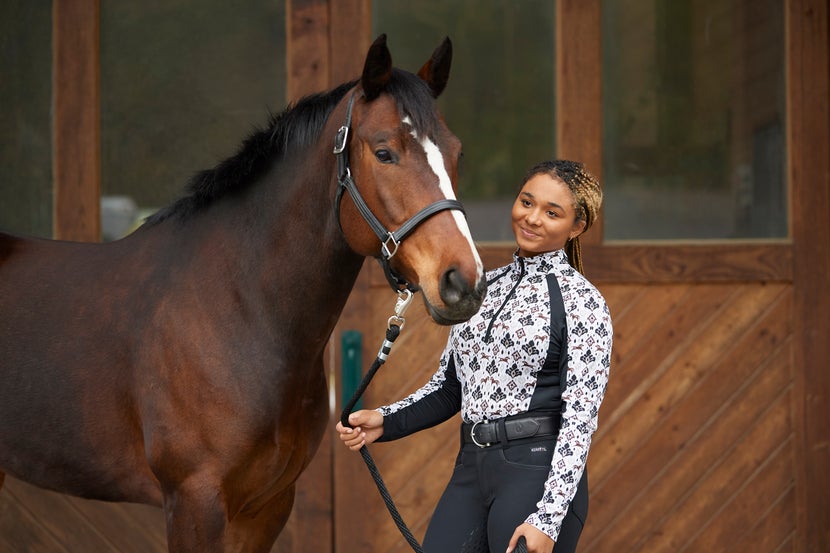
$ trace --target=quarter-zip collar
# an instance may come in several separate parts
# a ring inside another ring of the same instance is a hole
[[[539,254],[529,257],[519,257],[517,248],[513,255],[514,259],[513,264],[517,272],[521,268],[528,274],[549,274],[556,265],[568,265],[567,256],[564,249]]]
[[[489,342],[493,325],[503,310],[510,300],[515,294],[517,288],[526,275],[546,274],[550,272],[555,265],[564,264],[568,264],[567,258],[564,249],[540,254],[529,257],[523,257],[518,255],[518,248],[513,255],[513,259],[512,268],[510,272],[518,276],[509,275],[509,278],[514,279],[513,284],[509,292],[505,297],[489,322],[484,338],[485,343]],[[502,272],[502,277],[506,274]]]

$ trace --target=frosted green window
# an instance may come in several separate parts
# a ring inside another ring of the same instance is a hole
[[[783,1],[775,0],[604,0],[602,6],[603,183],[605,190],[605,240],[620,240],[787,238],[788,203],[786,191],[784,31]]]
[[[142,215],[164,205],[179,196],[191,175],[233,155],[255,125],[266,125],[269,111],[280,112],[285,106],[285,2],[261,0],[240,5],[222,0],[148,0],[141,2],[101,2],[102,192],[102,235],[109,240],[124,233],[124,215]]]
[[[52,71],[52,2],[33,2],[29,0],[4,0],[0,5],[0,230],[45,237],[52,236],[52,158],[51,117]]]

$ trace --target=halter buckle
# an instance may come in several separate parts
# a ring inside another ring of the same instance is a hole
[[[335,139],[335,143],[333,151],[334,155],[339,155],[345,150],[349,133],[349,127],[344,125],[340,127],[336,135]]]
[[[396,253],[401,242],[397,240],[392,232],[388,232],[386,240],[382,242],[381,249],[384,256],[387,260],[391,259]],[[389,245],[390,241],[394,247],[390,252]]]

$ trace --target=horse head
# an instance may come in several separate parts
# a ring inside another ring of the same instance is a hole
[[[456,193],[461,142],[447,127],[437,108],[435,100],[444,89],[448,79],[452,52],[450,40],[446,38],[416,75],[394,68],[384,34],[369,48],[361,78],[351,93],[346,95],[345,124],[338,135],[335,153],[339,151],[339,192],[344,199],[338,202],[341,227],[349,246],[358,254],[381,258],[393,285],[421,289],[428,312],[438,324],[452,324],[466,320],[478,310],[486,288],[483,267]]]

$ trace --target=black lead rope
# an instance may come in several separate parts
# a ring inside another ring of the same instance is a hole
[[[368,447],[364,445],[360,450],[362,456],[384,502],[397,527],[414,551],[418,553],[423,553],[422,548],[400,515],[373,459],[368,451]],[[357,402],[363,394],[380,366],[384,364],[394,342],[400,334],[401,326],[390,322],[386,334],[386,338],[377,357],[362,380],[351,399],[345,407],[341,415],[341,422],[344,427],[352,428],[348,418]]]

